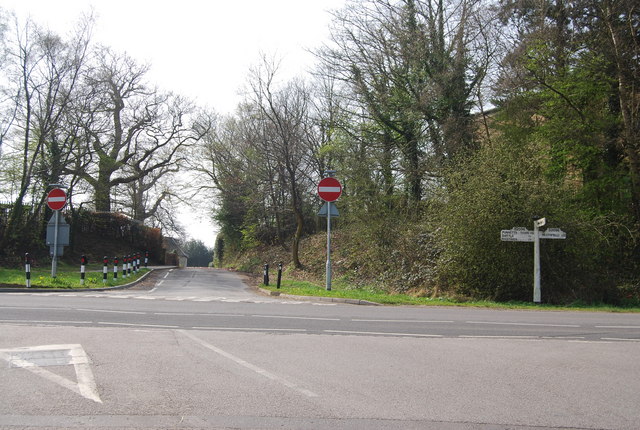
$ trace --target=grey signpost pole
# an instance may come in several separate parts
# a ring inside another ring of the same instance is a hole
[[[51,278],[56,278],[57,274],[57,264],[59,239],[60,219],[60,211],[66,204],[67,195],[62,188],[67,188],[63,185],[59,184],[50,184],[49,186],[54,188],[47,194],[47,205],[54,213],[54,224],[53,241]]]
[[[326,290],[330,291],[331,289],[332,269],[331,264],[331,208],[332,202],[328,202],[327,219],[327,250],[326,273]]]
[[[543,218],[538,220],[534,220],[534,288],[533,299],[534,303],[541,303],[541,280],[540,257],[540,246],[539,227],[543,226],[546,220]]]
[[[55,218],[54,242],[53,248],[52,265],[51,274],[52,278],[56,278],[57,274],[57,256],[58,242],[59,220],[59,216],[60,210],[54,210]]]
[[[342,192],[342,187],[339,181],[333,177],[336,172],[333,170],[324,171],[327,176],[320,181],[318,185],[318,196],[327,203],[327,250],[326,273],[326,290],[330,292],[331,288],[332,271],[331,262],[331,218],[332,202],[338,199]]]

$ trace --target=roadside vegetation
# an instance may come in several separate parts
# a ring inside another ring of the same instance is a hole
[[[544,304],[536,304],[529,302],[519,302],[515,301],[503,302],[457,298],[437,297],[438,298],[422,297],[406,294],[391,294],[383,290],[372,288],[354,287],[346,282],[339,280],[332,282],[332,291],[327,291],[324,285],[316,284],[306,281],[283,280],[279,289],[273,282],[268,286],[261,284],[260,288],[271,291],[298,296],[315,297],[329,297],[360,300],[385,305],[441,306],[456,307],[471,307],[501,309],[567,311],[618,312],[640,313],[640,302],[631,302],[616,306],[605,304],[589,304],[581,302],[576,302],[564,305]]]

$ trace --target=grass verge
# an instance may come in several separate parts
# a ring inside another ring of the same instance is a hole
[[[590,305],[578,303],[569,305],[538,304],[523,302],[507,302],[503,303],[488,301],[463,301],[447,298],[439,298],[417,297],[405,294],[390,294],[371,288],[355,288],[342,281],[332,282],[332,290],[328,291],[322,286],[306,281],[282,280],[280,290],[273,284],[268,286],[260,285],[265,289],[298,296],[329,297],[362,300],[388,305],[446,306],[471,307],[502,309],[565,311],[619,312],[640,313],[640,307],[635,306],[623,307],[617,307],[609,305]]]
[[[56,278],[51,278],[51,268],[32,268],[31,275],[31,288],[72,289],[101,288],[118,286],[130,283],[138,279],[150,270],[142,268],[138,274],[133,273],[124,279],[120,270],[117,280],[113,280],[113,267],[108,273],[107,283],[103,283],[103,279],[102,266],[96,265],[91,265],[87,266],[84,286],[80,282],[80,275],[78,267],[71,267],[62,265],[58,267]],[[0,268],[0,287],[19,288],[24,287],[26,290],[26,280],[25,271],[20,269],[10,269]]]

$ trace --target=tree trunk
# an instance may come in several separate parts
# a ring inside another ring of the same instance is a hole
[[[95,199],[95,207],[96,211],[101,212],[111,212],[111,198],[110,193],[111,185],[108,177],[106,177],[101,173],[94,187]]]
[[[299,246],[304,226],[304,219],[301,212],[298,208],[294,206],[294,210],[296,219],[297,226],[295,234],[293,239],[292,254],[292,260],[295,268],[298,269],[302,268],[302,264],[299,258]]]

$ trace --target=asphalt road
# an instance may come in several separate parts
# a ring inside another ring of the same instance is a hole
[[[261,296],[248,288],[237,274],[209,268],[157,272],[148,290],[72,293],[0,293],[0,428],[225,428],[350,429],[407,428],[432,429],[513,429],[552,428],[637,429],[640,421],[640,316],[632,314],[516,311],[453,308],[359,306]]]

